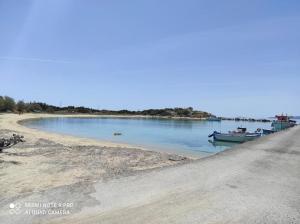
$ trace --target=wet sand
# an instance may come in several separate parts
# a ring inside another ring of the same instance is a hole
[[[188,159],[156,152],[150,152],[139,149],[133,149],[128,146],[100,146],[104,143],[89,142],[87,138],[85,143],[75,138],[66,136],[59,138],[60,135],[44,133],[39,131],[16,125],[16,118],[0,115],[0,124],[2,136],[12,130],[25,135],[27,142],[16,146],[8,152],[0,154],[1,165],[0,172],[1,181],[0,198],[0,223],[186,223],[300,223],[300,126],[249,142],[209,157],[193,161]],[[26,208],[26,202],[60,202],[73,203],[72,207],[64,208],[69,214],[46,214],[32,215],[23,213],[33,208]],[[19,214],[10,214],[9,203],[21,206]]]

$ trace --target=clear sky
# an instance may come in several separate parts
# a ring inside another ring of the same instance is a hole
[[[221,116],[240,116],[263,117],[283,112],[294,115],[300,115],[300,0],[228,0],[224,1],[208,0],[106,0],[38,0],[34,1],[24,0],[0,0],[0,95],[7,95],[27,101],[41,101],[56,105],[72,105],[111,109],[138,109],[191,106],[197,109],[208,111]]]

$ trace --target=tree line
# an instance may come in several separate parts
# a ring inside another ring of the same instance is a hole
[[[0,112],[10,112],[23,113],[27,112],[36,113],[53,113],[74,114],[81,113],[88,114],[111,115],[139,115],[152,116],[175,117],[179,117],[202,118],[211,116],[213,115],[207,112],[194,110],[192,107],[184,108],[174,108],[154,109],[150,109],[138,111],[122,110],[100,110],[81,106],[79,107],[71,106],[61,107],[55,106],[40,102],[25,102],[22,100],[16,101],[12,98],[8,96],[0,96]]]

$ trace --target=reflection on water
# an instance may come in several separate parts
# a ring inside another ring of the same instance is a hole
[[[234,130],[238,127],[246,127],[250,131],[254,131],[258,128],[270,128],[270,123],[225,121],[219,122],[208,121],[190,120],[158,119],[130,118],[73,118],[51,118],[28,121],[26,125],[31,127],[38,128],[43,130],[92,138],[116,142],[127,143],[142,147],[164,149],[183,153],[200,154],[204,152],[209,153],[213,153],[221,151],[232,146],[231,143],[213,143],[208,142],[208,135],[214,131],[225,132],[230,130]],[[118,132],[123,134],[116,137],[112,134]]]

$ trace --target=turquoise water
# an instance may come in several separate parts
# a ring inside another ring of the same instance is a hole
[[[250,131],[254,131],[258,128],[270,128],[271,123],[249,122],[221,121],[222,122],[208,121],[182,120],[162,119],[122,118],[48,118],[46,119],[32,120],[25,123],[25,125],[30,127],[58,133],[68,134],[76,136],[92,138],[115,142],[126,143],[138,146],[154,149],[178,152],[184,154],[192,154],[215,153],[223,150],[232,146],[234,144],[226,143],[211,144],[208,137],[214,130],[219,131],[226,132],[230,130],[234,130],[238,127],[245,127]],[[114,132],[121,132],[122,136],[113,136]]]

